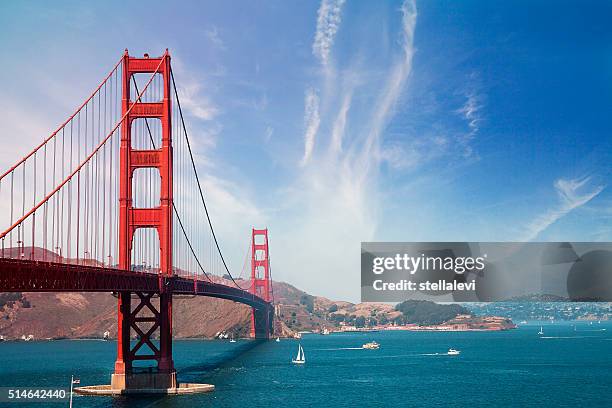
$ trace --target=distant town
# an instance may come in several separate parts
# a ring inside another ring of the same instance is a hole
[[[477,315],[495,315],[510,318],[516,321],[545,320],[612,320],[612,303],[606,303],[566,302],[552,301],[531,301],[484,303],[473,303],[469,305],[470,310]]]
[[[365,327],[360,328],[352,325],[341,324],[338,328],[334,329],[325,328],[319,333],[326,334],[336,331],[341,332],[370,331],[378,331],[389,330],[398,331],[402,330],[411,331],[500,331],[513,329],[517,327],[511,319],[495,316],[474,316],[470,314],[458,315],[454,318],[439,324],[431,324],[423,325],[415,323],[400,324],[394,323],[383,325],[376,325],[365,328]]]

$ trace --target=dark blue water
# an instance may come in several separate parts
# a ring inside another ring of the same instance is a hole
[[[74,407],[180,407],[184,406],[225,407],[257,407],[288,406],[292,408],[320,406],[361,407],[417,406],[476,407],[516,406],[525,407],[610,407],[612,386],[612,323],[592,324],[578,323],[576,332],[570,324],[544,324],[544,338],[538,337],[539,324],[528,325],[509,332],[490,332],[442,333],[388,332],[321,335],[305,335],[301,341],[307,358],[306,366],[295,366],[290,362],[297,350],[297,340],[285,340],[258,344],[246,340],[230,343],[226,341],[175,341],[175,361],[181,381],[211,383],[217,387],[212,394],[147,398],[75,397]],[[68,387],[71,373],[80,378],[83,385],[108,383],[113,366],[116,343],[100,341],[55,341],[57,342],[0,343],[0,386]],[[350,350],[374,339],[381,344],[380,350]],[[461,355],[452,357],[443,354],[451,347],[461,350]],[[47,404],[6,404],[15,407],[32,406],[41,407]]]

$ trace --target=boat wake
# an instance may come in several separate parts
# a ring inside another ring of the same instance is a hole
[[[590,338],[594,338],[597,336],[541,336],[538,338],[543,339],[579,339]]]
[[[427,353],[417,354],[414,356],[454,356],[458,354],[456,354],[447,352],[445,353]]]

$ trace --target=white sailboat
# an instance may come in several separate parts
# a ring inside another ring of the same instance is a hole
[[[538,333],[539,335],[543,335],[544,334],[543,329],[543,325],[542,327],[541,325],[540,330]]]
[[[298,351],[297,355],[295,359],[292,359],[292,363],[297,364],[304,364],[305,362],[305,356],[304,351],[301,345],[302,344],[299,344]]]

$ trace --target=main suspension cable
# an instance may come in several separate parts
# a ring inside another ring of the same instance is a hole
[[[234,279],[229,269],[221,251],[211,220],[204,197],[192,152],[184,119],[178,94],[172,69],[170,67],[170,75],[171,77],[180,117],[190,158],[198,188],[200,196],[211,231],[212,235],[214,241],[221,260],[225,269],[225,270],[236,287],[243,289]]]
[[[173,199],[172,205],[174,212],[176,216],[184,236],[187,242],[188,246],[198,265],[201,270],[207,279],[212,282],[212,280],[208,274],[203,267],[193,248],[193,247],[187,234],[182,221],[175,204]],[[151,144],[154,149],[156,149],[155,142],[153,138],[152,134],[147,118],[144,118],[146,127],[148,132]],[[136,81],[134,77],[132,77],[134,86],[137,93],[139,93]]]

